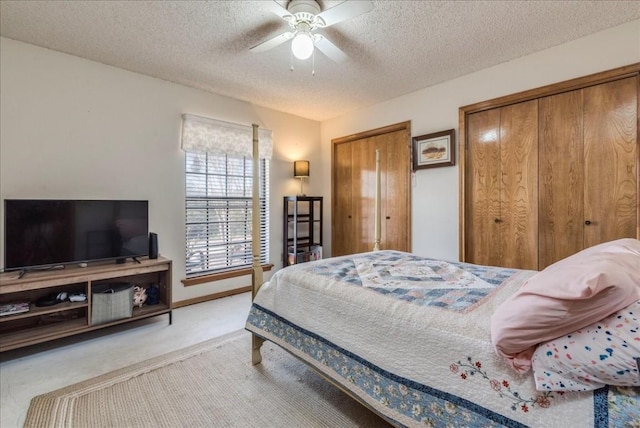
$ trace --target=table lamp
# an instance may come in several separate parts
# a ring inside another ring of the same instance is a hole
[[[298,160],[294,162],[294,177],[300,179],[300,194],[297,196],[305,196],[303,189],[303,182],[305,177],[309,177],[310,173],[310,162],[307,160]]]

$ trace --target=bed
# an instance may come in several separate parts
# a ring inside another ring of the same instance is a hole
[[[253,301],[245,328],[253,333],[253,364],[261,362],[260,347],[264,339],[273,342],[308,364],[330,381],[395,426],[469,427],[492,426],[523,427],[609,427],[638,426],[640,419],[640,388],[607,386],[589,391],[538,391],[532,373],[519,374],[497,353],[491,340],[491,319],[497,308],[512,297],[537,272],[435,260],[408,253],[378,249],[379,235],[377,229],[375,251],[289,266],[275,273],[265,284],[254,253]]]
[[[639,388],[607,387],[587,392],[569,392],[537,391],[531,373],[519,376],[495,352],[490,339],[490,318],[495,309],[536,272],[482,266],[429,259],[406,253],[384,250],[295,265],[279,271],[257,292],[245,327],[259,337],[273,342],[307,363],[348,393],[397,426],[550,426],[636,426],[640,420]]]

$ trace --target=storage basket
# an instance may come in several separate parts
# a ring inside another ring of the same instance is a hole
[[[131,318],[133,311],[133,303],[134,285],[130,283],[106,283],[98,285],[92,287],[91,322],[92,325],[102,324],[125,318]]]

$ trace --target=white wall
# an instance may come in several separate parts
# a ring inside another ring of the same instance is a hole
[[[320,126],[317,122],[259,107],[243,102],[4,38],[0,38],[0,198],[149,199],[150,231],[158,233],[160,253],[174,262],[173,301],[181,301],[251,284],[249,277],[187,287],[179,281],[185,277],[184,247],[184,156],[180,146],[181,113],[190,113],[248,125],[256,123],[273,131],[274,145],[271,179],[271,260],[278,268],[281,264],[282,215],[282,196],[297,193],[299,184],[292,176],[292,160],[302,158],[309,159],[313,168],[320,164]],[[3,203],[0,212],[0,225],[4,223]],[[0,260],[4,260],[4,248],[0,248]],[[308,193],[315,192],[312,179]],[[4,232],[0,226],[0,242]]]
[[[330,192],[331,180],[330,172],[332,139],[404,121],[411,120],[412,134],[414,136],[455,128],[457,137],[459,107],[494,98],[634,63],[640,62],[640,19],[614,28],[480,71],[354,112],[322,123],[321,132],[324,187]],[[412,189],[412,249],[414,253],[430,257],[458,260],[459,189],[458,166],[417,170]],[[331,224],[327,222],[327,236],[331,235]],[[330,245],[325,245],[325,253],[330,254]],[[325,197],[330,198],[330,194],[325,192]]]

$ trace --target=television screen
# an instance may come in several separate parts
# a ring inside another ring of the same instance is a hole
[[[5,201],[5,261],[4,270],[24,269],[93,261],[144,256],[148,255],[148,201],[108,200],[9,200]]]

